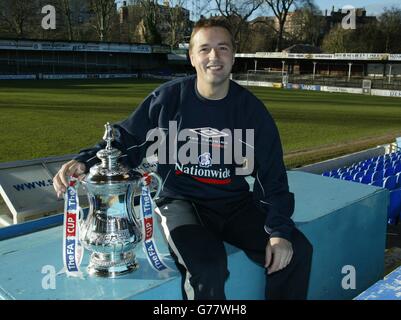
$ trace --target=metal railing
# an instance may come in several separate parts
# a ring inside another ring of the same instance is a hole
[[[295,74],[288,74],[288,82],[292,83],[310,85],[317,85],[328,86],[343,87],[362,88],[363,80],[372,80],[372,89],[401,90],[401,76],[393,76],[390,80],[388,76],[382,77],[369,77],[353,76],[349,78],[346,76],[332,76],[305,74],[293,75]],[[233,79],[236,80],[269,82],[276,82],[283,83],[283,75],[280,73],[240,73],[238,74],[233,74]]]

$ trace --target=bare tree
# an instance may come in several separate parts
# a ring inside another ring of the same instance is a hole
[[[93,25],[100,41],[103,41],[108,39],[110,31],[117,18],[116,5],[114,0],[89,0],[89,8],[93,11],[95,16],[94,18]]]
[[[345,30],[339,24],[332,28],[328,34],[323,38],[322,49],[326,52],[367,52],[380,53],[384,52],[389,53],[397,53],[401,51],[401,9],[393,8],[389,9],[385,9],[383,13],[379,16],[379,20],[370,22],[359,26],[355,29]]]
[[[89,1],[85,0],[33,0],[39,3],[40,8],[41,8],[47,5],[51,5],[55,7],[56,17],[56,29],[50,30],[39,29],[37,33],[39,38],[45,39],[62,40],[82,40],[81,34],[87,30],[83,29],[92,29],[93,27],[88,23],[84,28],[82,23],[83,19],[83,15],[88,13]],[[36,18],[38,26],[43,17],[43,13],[42,14],[40,9]],[[95,39],[94,30],[91,30],[93,35],[92,38]]]
[[[74,40],[73,26],[71,5],[70,0],[59,0],[57,1],[57,5],[61,10],[62,14],[64,17],[65,23],[67,28],[68,40]]]
[[[340,24],[338,24],[330,30],[330,32],[323,38],[322,48],[324,52],[331,53],[347,52],[351,52],[349,39],[350,39],[353,30],[347,30],[342,28]]]
[[[254,12],[260,7],[264,0],[214,0],[217,8],[216,10],[220,13],[230,26],[234,35],[235,39],[238,41],[237,46],[238,44],[237,50],[240,51],[243,45],[243,36],[249,36],[249,33],[247,31],[247,22]]]
[[[276,29],[277,34],[276,51],[280,51],[282,49],[282,45],[284,33],[285,25],[288,15],[290,9],[298,3],[302,2],[302,0],[264,0],[267,6],[272,10],[274,14],[277,19],[278,25]]]
[[[27,37],[33,22],[33,18],[34,14],[38,11],[38,7],[36,2],[31,0],[0,0],[0,18],[2,26],[2,29],[14,37],[19,38]]]
[[[144,15],[142,23],[142,31],[145,41],[150,44],[159,44],[162,42],[162,38],[157,26],[161,23],[160,18],[160,11],[158,5],[158,0],[139,0],[138,3],[143,7],[144,11]]]
[[[384,35],[385,44],[384,42],[384,48],[383,48],[385,52],[390,53],[400,52],[401,48],[401,9],[393,7],[394,8],[387,9],[381,14],[379,18],[380,24],[379,26]]]
[[[276,33],[272,26],[273,22],[267,17],[259,17],[251,21],[249,25],[249,32],[252,36],[246,41],[242,47],[242,51],[251,53],[273,51],[275,45]]]
[[[211,7],[210,9],[211,3],[209,0],[207,1],[201,1],[195,4],[195,10],[192,12],[196,15],[193,18],[194,21],[199,20],[204,17],[207,13],[211,12]]]
[[[165,9],[167,13],[166,20],[165,22],[169,30],[168,31],[169,37],[168,42],[172,48],[177,47],[180,42],[184,40],[184,34],[188,33],[189,23],[189,17],[186,16],[184,11],[183,6],[186,0],[169,0],[169,6]]]
[[[322,13],[316,5],[314,0],[304,0],[301,7],[295,11],[297,22],[297,27],[294,31],[294,38],[298,41],[302,41],[315,46],[319,46],[323,36],[322,30],[324,29],[324,25],[325,21]]]
[[[121,8],[122,12],[122,16],[120,19],[120,31],[119,29],[120,35],[120,41],[125,42],[141,42],[140,35],[139,37],[138,32],[139,26],[143,18],[144,14],[144,10],[142,6],[136,3],[130,2],[127,7]]]

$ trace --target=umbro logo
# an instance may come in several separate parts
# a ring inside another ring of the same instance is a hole
[[[213,138],[224,137],[228,136],[228,134],[224,132],[218,130],[214,128],[208,127],[204,127],[202,128],[188,129],[191,131],[197,133],[197,134],[207,138]]]

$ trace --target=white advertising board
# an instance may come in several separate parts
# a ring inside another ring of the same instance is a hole
[[[14,224],[51,214],[64,212],[64,200],[57,198],[53,185],[53,178],[63,164],[73,158],[74,154],[60,157],[13,162],[0,164],[0,194],[3,198],[13,217]],[[147,172],[156,171],[157,167],[157,158],[155,157],[146,160],[146,158],[136,170],[142,173]],[[80,197],[80,203],[82,207],[86,207],[88,202],[86,192],[84,188],[80,187],[78,193]],[[155,191],[157,184],[154,179],[151,186],[151,191]]]

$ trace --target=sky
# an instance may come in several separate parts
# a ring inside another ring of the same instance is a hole
[[[367,14],[370,15],[378,14],[382,13],[385,7],[390,8],[393,6],[398,6],[398,8],[401,8],[401,0],[343,0],[315,0],[315,2],[322,11],[326,9],[331,10],[334,4],[336,11],[344,6],[349,5],[356,7],[356,8],[363,7],[367,10]]]

